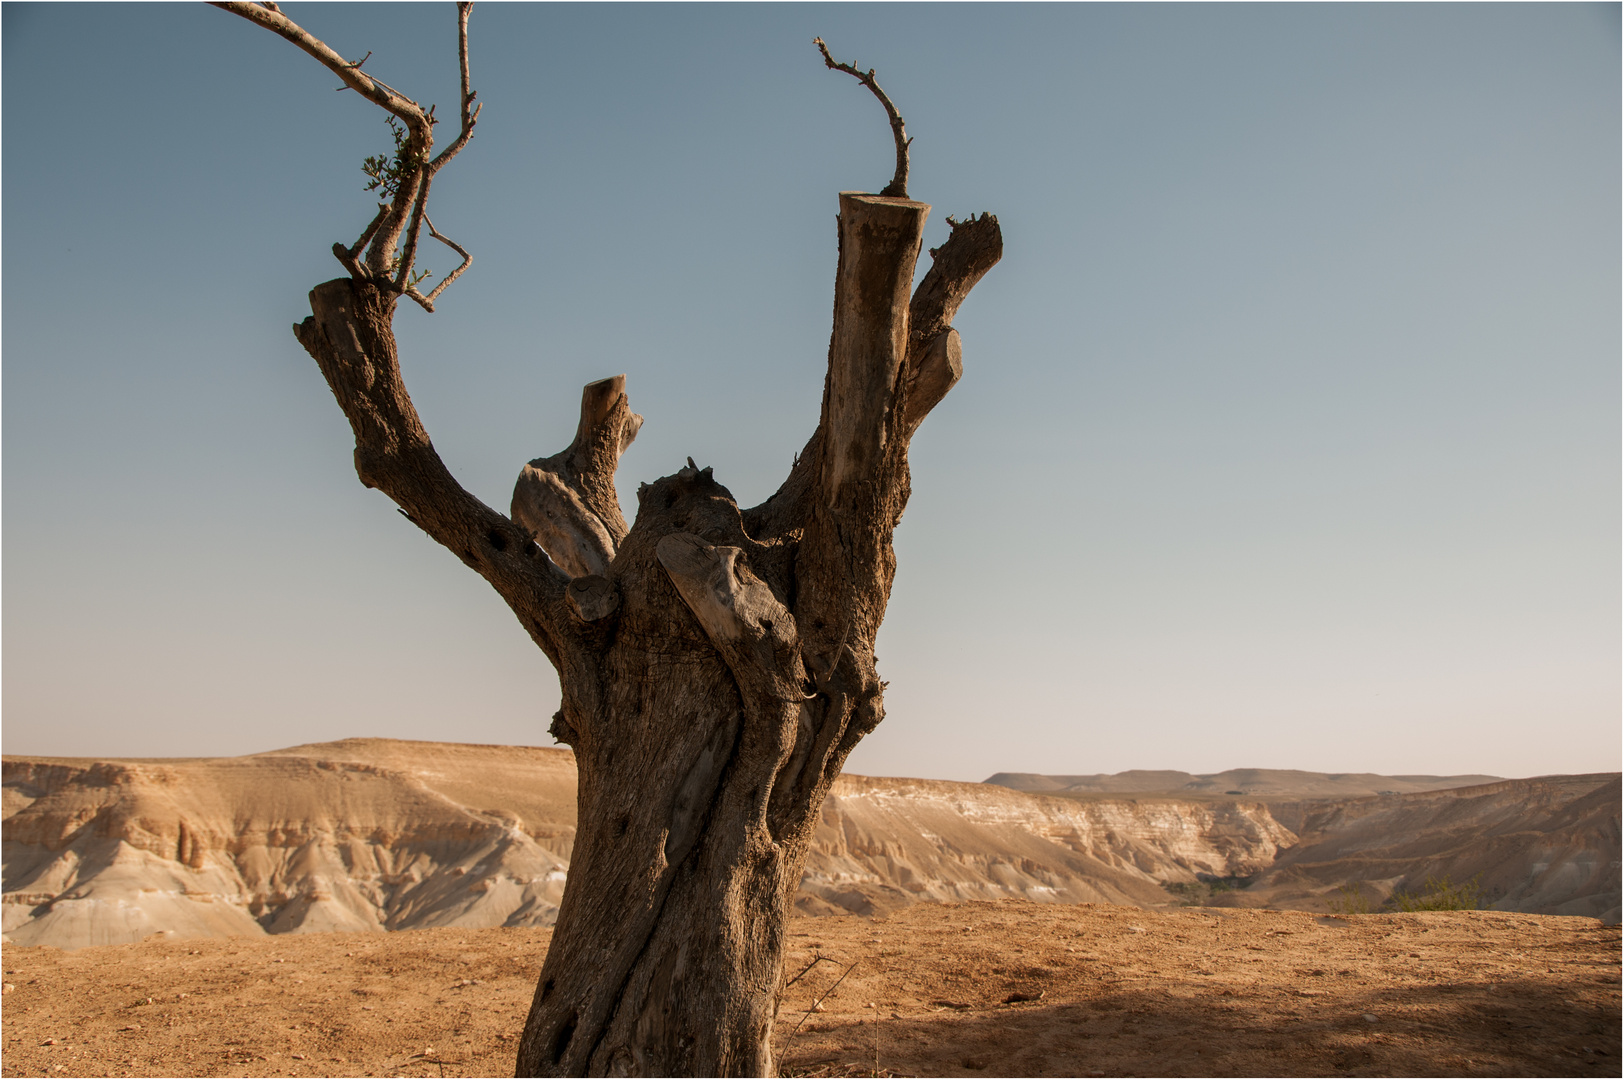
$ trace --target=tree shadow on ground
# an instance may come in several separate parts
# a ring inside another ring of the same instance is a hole
[[[781,1074],[788,1076],[914,1075],[935,1076],[1617,1076],[1620,1072],[1620,1014],[1616,994],[1609,1003],[1577,1001],[1579,989],[1525,981],[1490,984],[1349,988],[1345,991],[1290,991],[1108,990],[1085,1001],[954,1008],[943,1003],[922,1008],[879,1007],[879,1018],[809,1020],[792,1041],[788,1037],[799,1016],[784,1016],[780,1023]]]

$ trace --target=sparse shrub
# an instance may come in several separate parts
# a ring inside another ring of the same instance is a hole
[[[1370,901],[1356,885],[1346,884],[1339,888],[1340,897],[1330,901],[1332,912],[1343,915],[1364,914],[1371,913]]]
[[[1195,882],[1162,882],[1163,888],[1178,898],[1181,906],[1204,906],[1221,894],[1245,888],[1255,879],[1250,876],[1234,876],[1222,877],[1210,874],[1198,874]]]
[[[1426,877],[1424,892],[1412,893],[1402,890],[1396,890],[1387,903],[1405,912],[1455,910],[1476,910],[1481,907],[1484,898],[1479,875],[1467,882],[1456,886],[1447,874],[1441,878]]]

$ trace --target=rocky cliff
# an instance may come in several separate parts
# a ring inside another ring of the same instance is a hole
[[[1512,780],[1451,790],[1279,806],[1282,817],[1301,818],[1301,840],[1246,889],[1217,899],[1219,905],[1327,910],[1355,905],[1376,908],[1398,891],[1425,893],[1428,879],[1478,884],[1485,905],[1501,910],[1595,917],[1614,924],[1621,920],[1621,784],[1618,772]]]
[[[1366,773],[1323,773],[1298,770],[1234,769],[1212,774],[1194,774],[1171,770],[1133,770],[1111,774],[1057,775],[1006,772],[993,775],[985,783],[1036,793],[1084,796],[1103,794],[1158,794],[1176,797],[1220,796],[1274,799],[1338,799],[1380,794],[1400,794],[1460,788],[1499,781],[1501,777],[1476,774],[1446,776],[1426,775],[1386,775]]]
[[[110,761],[8,757],[4,763],[4,931],[11,942],[69,947],[133,941],[161,931],[190,936],[551,924],[561,896],[574,836],[575,769],[567,750],[349,739],[238,758]],[[798,904],[807,913],[870,913],[917,901],[1017,897],[1058,902],[1170,903],[1160,882],[1261,871],[1293,837],[1256,804],[1121,799],[1092,802],[1041,797],[985,785],[843,777],[825,806]]]
[[[574,763],[567,751],[354,740],[233,759],[105,762],[21,758],[4,761],[4,930],[19,943],[73,945],[125,942],[164,930],[194,936],[551,922],[562,892],[574,828]]]
[[[1227,877],[1252,874],[1272,864],[1278,851],[1297,839],[1277,823],[1262,804],[1242,802],[1196,802],[1162,798],[1083,801],[1032,795],[982,784],[869,778],[844,775],[826,801],[797,906],[809,913],[842,909],[866,914],[921,900],[945,901],[1015,897],[1062,903],[1091,902],[1155,905],[1173,902],[1162,884],[1193,882],[1200,876]]]
[[[576,768],[567,750],[363,739],[304,746],[236,759],[115,760],[5,758],[2,913],[7,941],[67,947],[136,941],[155,933],[203,936],[552,924],[562,895],[574,839]],[[1374,907],[1398,889],[1419,890],[1429,875],[1479,881],[1493,905],[1507,910],[1620,918],[1620,788],[1618,774],[1508,781],[1457,789],[1330,799],[1304,796],[1324,788],[1326,773],[1249,776],[1265,797],[1134,795],[1079,788],[1049,796],[994,785],[844,776],[825,803],[796,906],[807,914],[881,913],[915,902],[1010,898],[1162,906],[1197,898],[1218,905],[1328,910],[1355,894]],[[1331,777],[1330,786],[1364,788],[1404,779],[1423,789],[1440,778]],[[1206,779],[1227,784],[1239,771]],[[1158,783],[1187,774],[1150,774]]]

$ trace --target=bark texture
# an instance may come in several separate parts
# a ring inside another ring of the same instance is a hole
[[[614,468],[643,421],[629,409],[623,375],[587,386],[575,438],[565,450],[523,467],[508,519],[463,491],[440,462],[402,385],[390,323],[397,295],[366,281],[332,280],[311,292],[312,316],[295,328],[355,430],[357,474],[494,586],[559,671],[564,699],[551,731],[576,751],[579,773],[579,829],[560,915],[518,1051],[519,1075],[771,1075],[770,1034],[782,985],[785,919],[824,797],[852,748],[884,715],[873,650],[894,577],[892,534],[908,500],[908,439],[962,371],[954,311],[1002,251],[997,221],[989,215],[958,223],[917,291],[909,296],[928,206],[905,198],[842,193],[833,333],[820,423],[780,490],[761,506],[743,511],[708,469],[689,464],[639,489],[636,519],[628,528],[614,496]]]

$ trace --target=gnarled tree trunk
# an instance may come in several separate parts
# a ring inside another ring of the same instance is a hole
[[[565,450],[523,466],[507,518],[463,490],[439,459],[402,384],[391,321],[402,295],[427,308],[472,263],[469,254],[434,228],[426,209],[433,178],[470,140],[479,114],[468,58],[469,0],[456,5],[461,127],[454,142],[432,158],[434,113],[362,70],[368,56],[351,63],[268,2],[217,0],[216,5],[289,40],[402,125],[393,159],[369,157],[363,168],[388,198],[356,242],[332,247],[351,277],[321,284],[309,294],[313,313],[294,332],[318,364],[355,434],[357,475],[494,586],[559,672],[564,700],[550,730],[575,750],[579,774],[578,823],[567,887],[516,1060],[519,1075],[771,1075],[770,1033],[782,984],[783,931],[821,803],[851,750],[884,716],[873,650],[894,577],[892,534],[909,496],[907,449],[914,430],[961,376],[959,336],[950,324],[962,300],[1002,253],[1001,233],[991,214],[958,223],[916,292],[909,294],[929,206],[906,198],[909,141],[902,117],[870,71],[840,62],[815,38],[827,67],[853,75],[884,104],[896,147],[896,173],[881,195],[841,194],[838,265],[829,364],[820,424],[780,490],[764,504],[744,511],[707,468],[688,466],[639,489],[637,517],[628,529],[613,484],[617,463],[643,422],[629,407],[622,375],[586,386],[576,436]],[[423,228],[464,261],[425,295],[413,261]]]
[[[988,215],[958,224],[914,296],[908,296],[929,206],[909,199],[845,193],[840,196],[838,272],[829,365],[820,424],[780,490],[763,505],[742,511],[708,468],[689,466],[640,488],[635,523],[626,528],[611,483],[618,459],[639,428],[618,378],[587,386],[575,441],[564,451],[523,468],[510,520],[460,488],[437,457],[401,383],[390,322],[395,298],[366,282],[332,280],[311,292],[313,316],[296,329],[355,429],[357,474],[396,500],[408,517],[490,581],[559,670],[564,700],[551,731],[576,751],[579,773],[578,831],[565,896],[519,1050],[519,1075],[772,1075],[770,1035],[781,987],[785,924],[822,801],[851,749],[884,715],[873,650],[895,573],[892,534],[909,496],[907,446],[919,423],[959,377],[959,341],[950,323],[961,300],[1002,253],[997,220]]]

